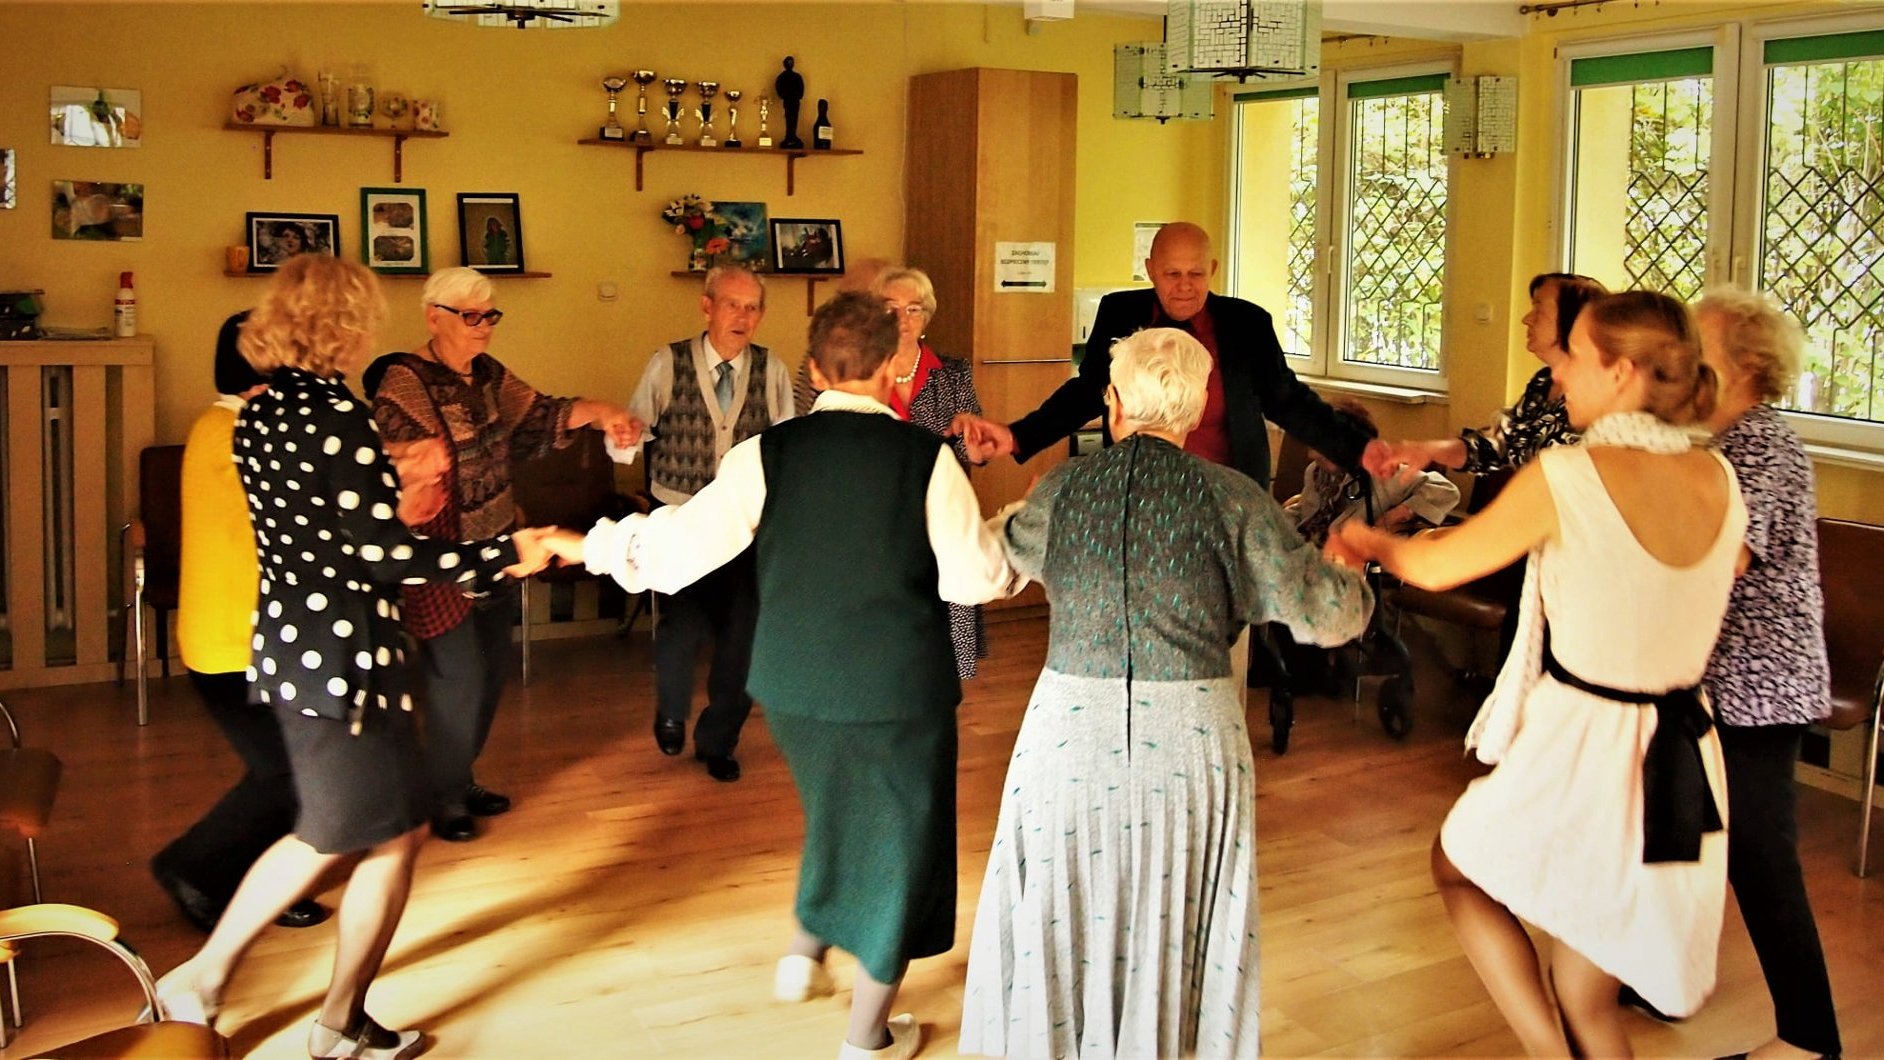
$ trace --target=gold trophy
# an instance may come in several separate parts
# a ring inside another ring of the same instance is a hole
[[[727,89],[724,94],[727,101],[728,124],[729,128],[728,137],[721,145],[726,148],[733,149],[743,148],[743,144],[737,134],[738,104],[743,95],[742,90],[732,89]]]
[[[616,118],[618,95],[627,85],[626,79],[618,76],[604,77],[601,83],[608,94],[608,115],[605,124],[599,128],[598,137],[603,140],[616,141],[626,140],[626,131]]]
[[[771,101],[768,95],[762,94],[759,98],[759,118],[760,128],[757,146],[761,148],[770,148],[774,146],[773,138],[769,134],[767,123]]]
[[[718,147],[718,141],[713,134],[713,107],[712,98],[719,90],[719,83],[715,81],[703,81],[695,83],[701,97],[701,103],[694,113],[700,124],[700,135],[697,144],[702,147]]]
[[[638,125],[630,137],[635,143],[643,144],[652,143],[652,136],[647,124],[647,87],[657,79],[655,71],[643,69],[633,71],[631,76],[638,89],[637,107]]]
[[[682,109],[680,98],[688,86],[688,81],[670,78],[663,81],[663,85],[670,98],[664,106],[667,123],[664,141],[667,145],[680,146],[684,144],[684,139],[681,133],[680,124]]]

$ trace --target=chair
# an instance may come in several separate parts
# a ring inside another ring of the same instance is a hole
[[[598,430],[581,430],[569,445],[534,459],[512,462],[512,491],[522,525],[553,526],[586,530],[602,518],[619,518],[632,511],[648,509],[644,498],[619,493],[615,484],[615,465],[606,452],[604,435]],[[520,583],[521,605],[522,683],[528,685],[531,669],[530,578]],[[550,566],[532,577],[545,583],[574,582],[592,576],[581,566]],[[626,622],[630,627],[646,602],[646,594],[638,596]]]
[[[1831,671],[1832,716],[1823,724],[1828,728],[1843,730],[1870,723],[1860,798],[1860,818],[1855,873],[1860,877],[1868,876],[1868,848],[1878,767],[1880,715],[1884,707],[1884,667],[1880,667],[1880,649],[1884,647],[1884,566],[1877,558],[1884,553],[1884,527],[1821,517],[1817,522],[1821,580],[1824,596],[1824,626]]]
[[[133,641],[133,651],[120,653],[118,681],[122,685],[126,655],[135,655],[139,726],[148,723],[147,646],[144,612],[146,605],[154,611],[156,651],[164,677],[169,677],[169,613],[178,607],[180,568],[183,446],[148,447],[141,452],[139,464],[139,516],[120,531],[120,554],[131,569],[132,598],[126,605],[127,629]]]
[[[1281,433],[1271,485],[1272,496],[1280,504],[1301,493],[1309,460],[1309,449],[1304,443],[1291,434]]]
[[[59,759],[47,750],[23,747],[18,727],[10,711],[0,702],[0,720],[4,721],[11,743],[10,747],[0,748],[0,825],[19,834],[26,842],[35,902],[43,900],[35,840],[45,829],[57,791],[62,767]]]
[[[41,938],[60,937],[80,939],[102,947],[125,965],[137,979],[148,1007],[135,1024],[95,1035],[41,1054],[66,1058],[187,1057],[200,1058],[223,1058],[231,1056],[229,1041],[212,1029],[198,1024],[163,1020],[153,977],[144,961],[118,937],[119,925],[109,916],[81,906],[57,904],[36,904],[0,910],[0,952],[15,953],[20,942]],[[15,1027],[21,1026],[17,983],[12,992]],[[0,1018],[0,1045],[5,1045],[5,1021]]]

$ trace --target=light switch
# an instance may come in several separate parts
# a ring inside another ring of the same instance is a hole
[[[597,287],[597,296],[599,301],[610,302],[617,300],[618,294],[617,286],[612,282],[600,282]]]
[[[1473,315],[1474,320],[1480,324],[1490,324],[1493,319],[1493,309],[1490,303],[1480,302],[1475,305]]]

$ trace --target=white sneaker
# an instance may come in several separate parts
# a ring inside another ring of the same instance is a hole
[[[892,1040],[890,1044],[878,1050],[867,1050],[845,1042],[841,1047],[838,1056],[839,1060],[905,1060],[916,1055],[922,1045],[922,1029],[913,1014],[903,1013],[890,1018],[886,1024]]]
[[[793,954],[779,958],[775,974],[774,997],[779,1001],[795,1003],[828,996],[834,993],[835,987],[830,975],[822,963],[806,956]]]

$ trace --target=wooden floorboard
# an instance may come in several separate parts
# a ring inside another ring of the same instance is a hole
[[[831,1057],[843,1033],[852,963],[836,959],[837,998],[792,1007],[769,1000],[771,966],[787,936],[802,821],[784,766],[757,713],[740,750],[746,778],[733,786],[712,782],[690,758],[662,758],[651,745],[652,683],[647,640],[602,638],[541,643],[533,686],[508,693],[479,775],[518,803],[475,844],[426,846],[412,901],[370,1005],[385,1024],[431,1028],[438,1057]],[[1427,853],[1440,819],[1476,768],[1459,753],[1470,698],[1442,674],[1422,670],[1416,729],[1398,744],[1348,702],[1304,699],[1291,753],[1271,754],[1260,693],[1255,693],[1265,1052],[1279,1056],[1504,1056],[1518,1050],[1457,946],[1427,874]],[[150,727],[136,728],[133,693],[107,685],[18,691],[8,695],[30,743],[55,749],[66,769],[52,827],[40,843],[47,897],[105,909],[160,973],[199,943],[148,877],[144,862],[220,795],[236,765],[183,679],[157,683]],[[904,1001],[927,1025],[926,1057],[955,1056],[966,949],[1008,753],[1044,651],[1044,621],[1028,617],[991,626],[994,653],[962,709],[960,920],[953,952],[912,966]],[[1801,789],[1802,846],[1839,1003],[1848,1056],[1884,1056],[1884,880],[1857,881],[1849,871],[1855,804],[1815,790]],[[229,994],[223,1027],[243,1053],[296,1058],[331,961],[332,927],[265,933]],[[5,1055],[21,1057],[129,1020],[140,1005],[130,980],[102,954],[48,942],[31,948],[20,966],[29,1023]],[[1638,1050],[1649,1056],[1716,1056],[1764,1041],[1773,1027],[1762,981],[1736,914],[1728,914],[1718,992],[1701,1015],[1672,1027],[1628,1016]]]

